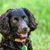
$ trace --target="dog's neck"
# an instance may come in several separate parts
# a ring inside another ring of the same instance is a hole
[[[9,40],[5,40],[3,43],[3,46],[10,48],[13,50],[13,49],[16,50],[16,49],[21,50],[21,48],[24,44],[25,46],[25,43],[17,42]]]

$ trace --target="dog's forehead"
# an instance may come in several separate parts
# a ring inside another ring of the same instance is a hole
[[[19,17],[22,16],[26,16],[26,15],[23,9],[16,9],[12,10],[12,15]]]

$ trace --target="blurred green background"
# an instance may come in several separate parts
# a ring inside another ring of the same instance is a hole
[[[7,9],[15,8],[19,8],[24,7],[30,9],[30,10],[34,15],[38,24],[38,26],[36,30],[31,32],[31,36],[30,36],[32,41],[33,49],[36,50],[50,50],[50,0],[0,0],[0,14],[4,13],[4,11],[5,13]],[[0,35],[1,38],[2,36]],[[0,37],[0,41],[1,39]]]

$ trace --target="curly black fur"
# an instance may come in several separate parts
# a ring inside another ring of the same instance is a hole
[[[31,12],[27,9],[26,8],[19,8],[19,9],[10,9],[6,11],[5,13],[0,16],[0,32],[4,36],[4,40],[1,43],[0,45],[1,47],[0,48],[3,48],[1,50],[21,50],[21,48],[23,46],[23,43],[15,42],[13,41],[16,35],[18,37],[18,35],[12,33],[15,33],[15,31],[17,31],[18,30],[18,27],[16,27],[14,28],[14,25],[11,25],[11,23],[14,24],[11,22],[11,18],[14,18],[15,16],[18,16],[18,18],[21,18],[20,16],[26,15],[23,18],[26,16],[27,19],[26,19],[26,23],[28,27],[30,28],[30,31],[28,32],[28,38],[26,39],[26,42],[24,43],[24,45],[26,45],[27,46],[28,50],[34,50],[32,48],[31,40],[29,40],[29,36],[31,31],[34,31],[37,28],[37,24],[34,17]],[[24,19],[22,19],[23,21],[25,21]],[[19,20],[19,19],[16,19],[16,20]],[[17,21],[18,23],[20,23]],[[18,26],[18,24],[17,25]],[[14,30],[16,30],[14,31]],[[21,19],[20,20],[21,20]]]

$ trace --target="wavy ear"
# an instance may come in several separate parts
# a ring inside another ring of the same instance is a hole
[[[9,17],[9,11],[7,11],[7,12],[1,15],[0,18],[0,33],[4,35],[6,35],[4,34],[8,35],[10,31],[9,19],[8,15]]]
[[[29,24],[28,24],[31,30],[32,31],[36,29],[37,28],[37,24],[35,20],[35,18],[29,10],[25,8],[23,8],[23,9],[28,17],[29,21]]]

